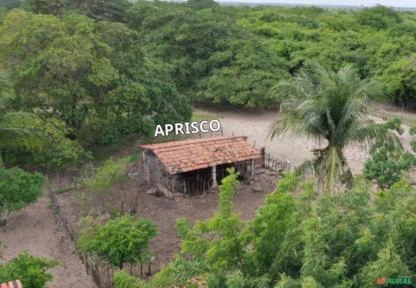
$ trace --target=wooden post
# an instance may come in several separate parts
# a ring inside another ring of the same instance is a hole
[[[250,165],[251,163],[250,170],[250,177],[253,178],[254,178],[255,172],[254,158],[253,160],[252,158]]]
[[[212,188],[216,188],[218,187],[217,178],[216,180],[217,176],[216,169],[217,167],[214,165],[212,168],[212,178],[213,180],[211,189]]]

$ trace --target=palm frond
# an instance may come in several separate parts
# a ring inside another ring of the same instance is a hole
[[[347,140],[345,144],[358,143],[362,144],[365,148],[378,147],[382,145],[385,146],[394,147],[402,150],[403,146],[399,138],[393,132],[389,131],[382,125],[376,123],[370,120],[365,121],[357,122],[352,124],[350,128],[346,137]]]
[[[369,120],[366,107],[369,96],[377,92],[377,84],[373,81],[361,80],[353,66],[345,66],[337,72],[326,69],[319,65],[312,65],[305,71],[299,74],[292,83],[281,83],[280,88],[286,87],[292,94],[292,99],[298,97],[299,104],[295,107],[290,107],[281,114],[281,118],[272,124],[269,130],[269,136],[273,138],[279,135],[283,135],[289,131],[320,140],[326,139],[328,146],[324,149],[315,151],[315,159],[302,165],[300,170],[313,165],[322,191],[333,191],[333,184],[351,180],[352,174],[343,155],[344,147],[355,142],[369,147],[383,143],[397,147],[401,146],[399,139],[385,127],[376,124]]]
[[[4,114],[0,115],[0,148],[4,149],[5,148],[22,147],[35,148],[39,146],[41,142],[41,137],[38,132],[28,128],[33,120],[37,117],[31,113],[19,112],[11,112]]]

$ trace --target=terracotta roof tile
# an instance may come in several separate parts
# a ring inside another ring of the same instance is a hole
[[[246,142],[246,137],[214,137],[208,138],[192,139],[145,145],[139,146],[143,149],[152,151],[165,167],[167,171],[171,174],[186,172],[222,164],[236,162],[253,159],[259,159],[261,156],[260,152]]]

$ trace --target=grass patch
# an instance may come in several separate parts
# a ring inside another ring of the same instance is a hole
[[[220,118],[217,115],[213,114],[207,114],[197,113],[193,113],[191,120],[191,121],[195,121],[199,122],[205,120],[216,120]]]

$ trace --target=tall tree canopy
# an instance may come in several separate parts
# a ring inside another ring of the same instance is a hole
[[[79,139],[86,144],[119,142],[123,135],[134,133],[148,134],[155,124],[167,121],[180,121],[190,119],[191,111],[186,99],[177,92],[174,84],[169,83],[169,78],[162,64],[147,57],[140,47],[137,33],[122,24],[106,22],[95,22],[87,17],[75,14],[71,14],[60,18],[50,15],[36,15],[21,11],[14,11],[7,15],[0,29],[0,59],[9,67],[7,71],[10,76],[16,95],[8,104],[11,109],[23,109],[29,111],[35,111],[45,117],[55,117],[63,120],[74,133],[70,137]]]

